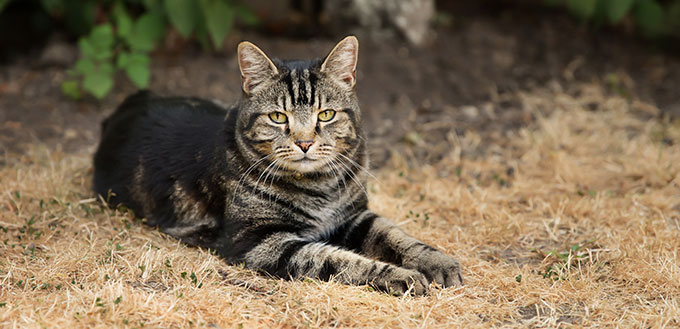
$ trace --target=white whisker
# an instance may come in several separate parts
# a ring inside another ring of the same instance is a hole
[[[379,180],[379,179],[369,172],[369,170],[355,161],[348,157],[338,152],[336,154],[351,162],[352,164],[365,172],[372,178],[377,182],[382,185],[382,184]]]
[[[281,160],[274,168],[274,173],[272,174],[272,178],[270,182],[269,188],[271,191],[274,182],[277,177],[278,172],[286,158],[281,158]],[[275,201],[278,200],[278,193],[273,193],[275,196]],[[265,185],[267,180],[267,177],[265,177],[265,181],[264,179],[263,185]],[[269,200],[270,202],[271,200],[271,195]],[[269,176],[269,174],[266,175]]]
[[[350,170],[349,166],[340,159],[338,157],[338,164],[339,164],[344,167],[349,174],[353,181],[358,184],[366,196],[367,198],[368,196],[368,195],[367,191],[356,175],[356,173]]]
[[[337,169],[337,171],[340,177],[337,181],[341,180],[343,185],[342,189],[344,194],[348,195],[348,199],[351,197],[349,188],[348,190],[347,182],[345,179],[344,174],[346,171],[340,169],[340,165],[333,160],[329,159],[334,165]],[[354,205],[352,201],[352,208],[354,211]],[[340,190],[339,192],[338,190],[339,194],[341,194]],[[339,195],[340,199],[341,195]]]
[[[245,178],[253,171],[257,165],[264,161],[271,156],[271,154],[265,156],[261,158],[249,167],[241,176],[234,191],[234,193],[232,199],[232,204],[235,199],[235,197],[239,189]]]
[[[254,184],[253,190],[254,192],[257,191],[257,188],[260,180],[269,170],[271,168],[281,160],[278,158],[277,158],[269,165],[265,168],[265,169],[260,175],[256,181],[255,186]]]

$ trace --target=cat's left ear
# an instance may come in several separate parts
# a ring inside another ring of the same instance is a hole
[[[358,39],[354,36],[348,36],[338,43],[328,55],[321,66],[321,72],[325,73],[331,78],[341,85],[350,89],[354,87],[356,83],[356,68],[358,56]]]
[[[242,80],[242,88],[246,95],[250,95],[260,90],[269,84],[272,79],[278,72],[277,68],[262,50],[250,42],[244,41],[239,44],[237,51],[239,67],[241,72]]]

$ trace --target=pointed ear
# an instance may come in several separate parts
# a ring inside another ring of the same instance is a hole
[[[356,83],[356,74],[355,74],[358,56],[358,39],[354,36],[348,36],[338,43],[329,54],[324,61],[321,67],[321,72],[325,73],[331,78],[342,85],[351,89]]]
[[[278,74],[278,70],[271,60],[267,57],[265,53],[252,43],[245,41],[239,44],[237,49],[238,61],[242,79],[242,89],[247,95],[251,95],[267,85],[274,75]]]

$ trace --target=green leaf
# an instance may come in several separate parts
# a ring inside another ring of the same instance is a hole
[[[95,65],[93,61],[91,59],[87,58],[81,58],[76,62],[74,67],[76,71],[77,72],[84,75],[95,71]]]
[[[90,39],[85,37],[81,37],[78,41],[78,45],[81,53],[83,57],[88,57],[92,58],[96,56],[97,50],[96,51],[94,44],[93,46],[90,40]]]
[[[126,66],[129,61],[129,58],[130,54],[126,52],[122,52],[120,53],[119,53],[116,60],[116,64],[117,68],[122,69]]]
[[[136,33],[142,33],[147,34],[150,39],[157,41],[161,39],[165,36],[166,30],[166,24],[165,20],[162,15],[154,13],[147,13],[139,18],[139,19],[136,23]]]
[[[143,0],[142,2],[145,8],[149,11],[155,12],[159,12],[164,9],[163,8],[163,1],[161,0]]]
[[[87,91],[97,98],[101,99],[109,93],[113,86],[113,78],[112,74],[108,74],[102,70],[98,70],[90,73],[86,75],[83,81],[83,89]]]
[[[8,4],[10,0],[0,0],[0,12],[2,12],[2,11],[7,4]]]
[[[647,37],[656,37],[663,33],[664,23],[663,25],[664,11],[660,4],[653,0],[643,0],[638,2],[637,2],[633,12],[636,23],[639,27],[643,35]]]
[[[114,38],[113,27],[109,22],[104,24],[100,24],[93,28],[88,38],[90,42],[96,49],[101,51],[106,50],[110,50],[113,46],[115,40]]]
[[[126,9],[122,2],[117,2],[114,7],[113,11],[113,15],[116,22],[117,28],[117,35],[125,40],[129,36],[132,31],[133,22]]]
[[[134,50],[141,51],[150,51],[154,49],[155,43],[153,40],[150,40],[141,35],[135,34],[133,34],[129,37],[128,42],[129,46]]]
[[[171,23],[183,37],[188,38],[193,31],[199,18],[199,14],[196,2],[195,0],[165,0],[165,8]]]
[[[140,63],[145,65],[149,65],[151,61],[150,56],[144,53],[131,53],[129,56],[129,62]]]
[[[61,90],[63,94],[75,100],[79,99],[82,97],[78,82],[79,81],[73,80],[67,80],[62,82],[61,86]]]
[[[63,10],[63,5],[62,1],[58,0],[40,0],[41,4],[43,8],[47,13],[52,15],[58,12],[62,12]],[[6,1],[7,4],[10,1]]]
[[[165,22],[162,16],[152,13],[147,13],[140,17],[134,24],[133,32],[127,40],[130,47],[134,50],[147,52],[153,50],[157,41],[161,39],[165,34]]]
[[[126,67],[131,63],[135,62],[136,63],[141,63],[145,65],[149,65],[150,61],[150,57],[144,53],[136,53],[122,52],[118,55],[117,62],[117,67],[121,69]]]
[[[195,35],[196,39],[198,40],[202,47],[205,52],[206,50],[206,52],[211,50],[211,45],[209,35],[207,28],[204,24],[199,24],[196,26]]]
[[[112,59],[113,57],[113,49],[103,49],[99,51],[98,51],[95,56],[94,58],[99,61],[107,61]]]
[[[584,20],[590,18],[594,14],[597,4],[597,0],[568,0],[568,8],[571,13],[576,16]]]
[[[97,70],[109,75],[113,76],[114,72],[115,72],[115,68],[112,62],[103,62],[98,64]]]
[[[251,26],[255,26],[259,24],[259,20],[257,16],[255,14],[249,7],[242,5],[238,4],[240,5],[236,5],[235,10],[237,19],[247,25]]]
[[[633,4],[634,0],[600,0],[604,2],[605,10],[608,18],[611,23],[618,23],[630,10]]]
[[[231,6],[225,0],[201,0],[201,5],[206,22],[207,29],[216,48],[220,48],[226,36],[230,30],[234,20],[235,12]]]
[[[144,88],[148,87],[151,75],[149,64],[150,64],[150,60],[149,56],[145,54],[134,53],[128,55],[125,62],[124,69],[128,77],[133,83],[136,87],[140,88]]]

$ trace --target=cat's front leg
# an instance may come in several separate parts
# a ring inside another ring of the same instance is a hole
[[[333,242],[360,253],[369,257],[373,257],[406,268],[416,270],[424,274],[429,282],[435,282],[444,287],[462,285],[461,267],[458,261],[428,245],[408,235],[391,221],[366,210],[351,222],[347,224],[345,230]]]
[[[271,235],[245,254],[243,258],[246,267],[284,278],[299,278],[306,277],[317,278],[327,281],[332,277],[338,282],[357,285],[368,284],[380,290],[401,295],[408,292],[415,295],[424,295],[428,289],[428,282],[424,275],[417,271],[370,259],[359,254],[320,242],[305,240],[292,233],[279,233]]]

